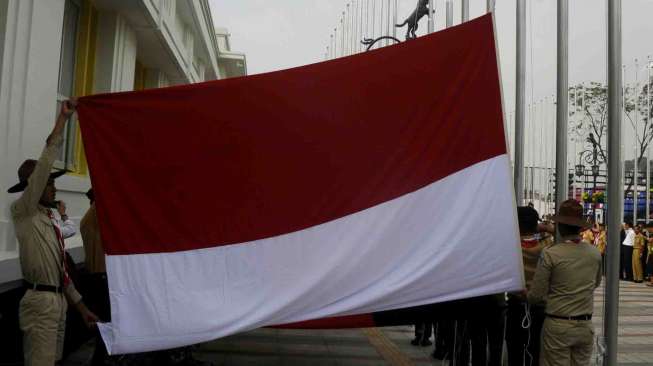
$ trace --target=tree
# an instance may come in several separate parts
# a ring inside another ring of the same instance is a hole
[[[575,122],[571,125],[570,132],[573,141],[585,141],[591,133],[595,139],[601,160],[607,162],[607,86],[597,82],[591,82],[587,84],[580,84],[570,87],[569,94],[572,100],[580,101],[570,108],[570,117],[576,116]],[[625,120],[635,131],[636,156],[637,166],[640,168],[646,152],[653,139],[653,114],[651,110],[648,92],[649,88],[653,87],[652,79],[642,87],[638,86],[627,85],[624,92],[625,112]],[[628,195],[634,182],[630,180],[623,194]]]

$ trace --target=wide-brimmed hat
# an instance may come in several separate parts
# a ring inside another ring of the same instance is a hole
[[[22,192],[28,185],[28,180],[35,168],[38,161],[33,159],[29,159],[24,161],[21,165],[18,170],[18,174],[19,182],[7,190],[8,193],[13,193]],[[50,179],[55,179],[65,174],[66,174],[67,170],[58,170],[50,174]]]
[[[570,199],[561,203],[558,213],[551,218],[554,222],[562,224],[584,228],[588,228],[593,225],[583,217],[583,207],[576,200]]]

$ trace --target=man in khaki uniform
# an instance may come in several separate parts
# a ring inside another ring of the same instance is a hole
[[[592,352],[594,332],[591,320],[593,308],[593,294],[595,289],[601,283],[601,256],[599,250],[590,243],[580,241],[580,231],[590,225],[583,218],[583,207],[574,200],[567,200],[561,204],[558,214],[551,219],[556,222],[562,241],[543,250],[534,278],[528,293],[529,303],[536,304],[545,302],[545,320],[543,325],[540,355],[540,365],[589,365]]]
[[[74,111],[76,104],[75,99],[63,103],[61,111],[39,160],[27,160],[20,166],[18,173],[20,182],[9,189],[9,193],[24,192],[11,206],[11,213],[19,246],[20,261],[26,292],[19,305],[19,323],[24,335],[23,345],[25,365],[44,365],[51,366],[61,359],[63,347],[67,303],[72,304],[80,313],[87,326],[92,326],[98,318],[86,308],[68,275],[65,263],[65,252],[62,229],[54,218],[52,208],[56,208],[54,179],[63,173],[50,173],[53,163],[59,155],[63,141],[62,134],[67,121]]]

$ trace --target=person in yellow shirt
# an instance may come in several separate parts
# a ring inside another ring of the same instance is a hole
[[[634,282],[638,283],[642,283],[644,278],[642,263],[642,258],[644,251],[646,247],[646,239],[643,234],[641,226],[637,225],[635,228],[635,232],[636,234],[633,247],[632,259],[633,277]]]
[[[605,254],[607,239],[606,234],[605,225],[601,224],[597,224],[598,232],[595,236],[594,242],[594,246],[598,249],[601,255],[602,259],[602,270],[605,271]]]
[[[653,234],[653,222],[650,223],[646,224],[645,229],[649,234],[649,238],[647,240],[647,245],[648,249],[646,252],[646,271],[649,277],[649,281],[646,285],[653,288]]]
[[[583,231],[582,236],[582,240],[589,243],[594,243],[595,237],[595,235],[594,228],[590,229],[586,229],[588,230]]]

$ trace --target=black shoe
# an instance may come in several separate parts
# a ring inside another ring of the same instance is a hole
[[[439,360],[451,360],[451,356],[446,352],[444,350],[436,349],[432,354],[431,356],[436,359]]]
[[[424,340],[419,344],[424,347],[429,346],[433,344],[430,340],[426,339],[427,340]]]
[[[420,343],[418,338],[413,338],[415,339],[411,340],[410,344],[414,346],[418,346],[419,344]]]

